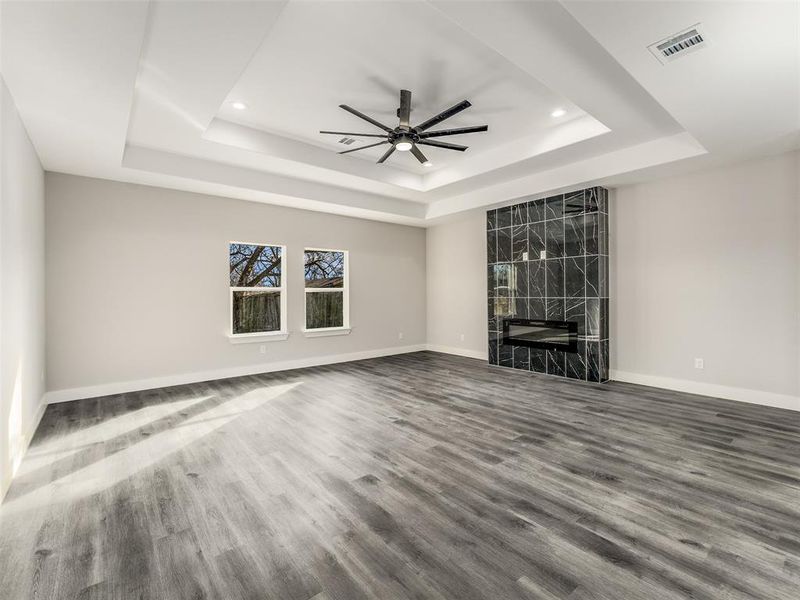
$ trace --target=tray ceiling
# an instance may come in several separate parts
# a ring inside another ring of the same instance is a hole
[[[662,3],[598,2],[491,2],[422,2],[294,2],[3,2],[2,7],[2,72],[46,169],[164,186],[370,218],[423,225],[463,211],[510,202],[521,197],[601,181],[607,185],[663,166],[717,160],[797,146],[798,116],[785,108],[798,100],[797,79],[758,76],[759,87],[745,91],[749,107],[770,96],[781,99],[768,119],[737,103],[733,71],[719,68],[735,51],[737,32],[753,22],[772,35],[759,50],[758,64],[738,63],[739,79],[768,59],[787,74],[798,67],[796,3],[769,3],[756,10],[746,2],[731,11],[726,3]],[[408,154],[396,152],[386,164],[376,165],[381,148],[339,156],[343,147],[336,136],[320,136],[319,129],[372,133],[378,131],[338,107],[342,102],[394,127],[400,87],[413,91],[412,123],[420,121],[465,98],[474,105],[446,122],[448,127],[488,123],[490,131],[447,139],[471,147],[464,153],[425,147],[433,166],[423,168]],[[714,41],[708,48],[666,65],[658,63],[646,46],[700,20]],[[715,115],[724,120],[737,109],[750,117],[745,126],[714,128]],[[726,75],[713,86],[714,69]],[[245,102],[247,110],[236,110],[232,102]]]

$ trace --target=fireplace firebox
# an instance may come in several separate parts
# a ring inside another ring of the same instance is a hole
[[[538,320],[515,318],[503,318],[502,339],[502,345],[523,346],[551,350],[558,350],[574,353],[578,351],[578,322],[570,321]]]

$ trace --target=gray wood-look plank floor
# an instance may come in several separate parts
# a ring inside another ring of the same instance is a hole
[[[0,597],[7,599],[268,599],[285,600],[434,599],[650,600],[688,598],[715,600],[800,598],[800,413],[623,384],[593,385],[488,366],[479,361],[430,353],[414,354],[50,405],[0,512]]]

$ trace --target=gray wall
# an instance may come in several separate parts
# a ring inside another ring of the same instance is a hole
[[[374,352],[395,352],[426,343],[426,310],[425,233],[423,229],[144,186],[49,173],[46,180],[48,245],[47,250],[48,391],[79,389],[74,394],[54,395],[58,399],[122,389],[169,383],[171,377],[195,374],[213,377],[278,365],[304,364],[315,359]],[[228,242],[232,240],[287,245],[288,315],[289,340],[264,343],[266,354],[260,352],[261,344],[230,344],[229,337]],[[306,339],[300,331],[303,327],[303,247],[344,249],[349,251],[351,335]]]
[[[487,283],[484,270],[480,268],[487,262],[486,244],[473,242],[485,236],[485,212],[477,211],[467,217],[427,229],[427,339],[430,349],[483,359],[487,359],[486,298]]]
[[[44,173],[5,84],[0,77],[0,296],[2,300],[0,307],[0,500],[4,495],[42,414],[44,387],[45,353],[44,300],[45,296]]]
[[[800,196],[798,186],[800,153],[795,152],[703,172],[618,188],[612,202],[611,263],[612,283],[612,377],[656,385],[677,386],[692,382],[691,389],[722,395],[733,393],[715,386],[765,392],[754,396],[782,407],[793,402],[800,410],[800,282]],[[704,358],[703,370],[694,368],[694,358]]]

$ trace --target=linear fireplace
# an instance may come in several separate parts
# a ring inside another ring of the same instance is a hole
[[[537,320],[532,319],[512,318],[513,319],[503,319],[502,345],[523,346],[548,350],[560,350],[566,352],[578,352],[578,322],[572,321]]]

